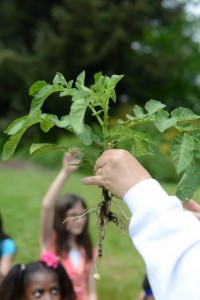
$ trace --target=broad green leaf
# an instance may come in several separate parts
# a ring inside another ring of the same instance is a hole
[[[48,114],[42,114],[41,117],[40,126],[41,128],[45,133],[49,131],[55,124],[52,120],[50,115]]]
[[[127,114],[125,115],[128,120],[132,120],[131,121],[135,119],[136,118],[130,115],[131,114]]]
[[[40,90],[45,86],[48,84],[43,80],[44,81],[38,81],[33,84],[30,88],[29,91],[29,95],[32,95],[33,96]]]
[[[199,141],[200,141],[200,129],[198,128],[196,128],[190,132],[191,137],[192,136]]]
[[[118,124],[122,124],[121,125],[125,123],[126,122],[121,119],[119,119],[117,120]]]
[[[185,122],[178,122],[177,125],[177,129],[179,129],[179,131],[183,131],[188,132],[186,131],[191,131],[193,127],[191,123],[187,122],[183,121]]]
[[[76,80],[75,84],[78,89],[82,89],[80,88],[85,85],[85,71],[82,71],[78,76]]]
[[[107,77],[106,86],[107,89],[114,89],[119,81],[125,76],[123,75],[112,75],[111,78]]]
[[[159,101],[151,99],[152,100],[150,100],[145,104],[145,108],[149,115],[152,115],[156,113],[165,107],[167,106],[163,104]]]
[[[22,130],[16,134],[12,135],[9,139],[4,145],[2,153],[2,159],[4,162],[11,158],[14,153],[17,146],[22,136],[26,129]]]
[[[144,112],[143,108],[137,105],[135,105],[133,109],[133,111],[135,115],[138,119],[141,119],[145,117],[146,115]]]
[[[30,149],[30,154],[38,154],[45,153],[50,151],[61,150],[67,152],[68,150],[68,148],[64,146],[60,146],[55,144],[43,143],[39,143],[41,144],[32,144],[31,148]]]
[[[98,82],[102,75],[102,74],[101,70],[100,72],[94,74],[94,77],[95,83]]]
[[[19,118],[13,121],[7,128],[4,132],[9,135],[11,135],[15,134],[20,131],[20,130],[26,121],[28,117],[29,116],[25,116],[20,118]]]
[[[70,120],[69,115],[63,116],[62,116],[59,121],[59,118],[55,115],[50,115],[50,118],[55,125],[60,128],[65,128],[70,127]]]
[[[195,144],[195,148],[199,153],[199,154],[197,153],[195,153],[195,157],[196,156],[200,155],[200,134],[200,129],[197,128],[195,129],[190,132],[190,136],[192,136],[194,140]]]
[[[141,131],[132,130],[132,135],[133,139],[141,140],[146,142],[150,144],[154,144],[153,140],[152,139],[148,133],[140,132]]]
[[[92,99],[91,101],[97,105],[102,105],[108,102],[109,99],[112,99],[114,101],[116,100],[116,96],[115,89],[116,84],[120,81],[123,76],[124,75],[113,75],[111,78],[107,76],[102,76],[102,74],[101,73],[97,73],[95,76],[95,84],[91,86],[91,90],[97,95],[93,95]]]
[[[176,194],[182,201],[186,201],[192,198],[194,192],[196,191],[200,184],[200,164],[199,162],[194,165],[192,165],[186,170],[177,186]]]
[[[179,174],[187,168],[191,163],[193,159],[193,153],[195,146],[194,140],[193,137],[192,137],[187,134],[180,133],[174,140],[173,139],[170,148],[170,152],[172,156],[178,175]]]
[[[19,130],[14,134],[10,136],[9,140],[5,143],[3,148],[2,157],[3,161],[7,161],[13,155],[18,144],[22,136],[27,129],[33,125],[40,122],[41,120],[41,111],[39,110],[35,110],[35,111],[29,114],[29,116],[27,116],[26,120]]]
[[[61,73],[57,72],[53,80],[53,85],[55,85],[59,84],[63,86],[67,87],[67,83],[64,77]]]
[[[61,97],[68,96],[72,96],[78,91],[74,88],[69,88],[71,89],[67,88],[64,88],[62,92],[61,92],[59,96]]]
[[[116,141],[118,142],[122,142],[128,140],[132,143],[133,140],[142,140],[148,143],[153,143],[153,141],[149,135],[145,133],[141,132],[122,126],[117,126],[115,127],[114,127],[110,130],[108,140],[110,142]]]
[[[180,108],[177,108],[171,112],[171,115],[177,119],[178,121],[182,121],[195,120],[200,118],[200,116],[196,115],[191,109],[179,107]]]
[[[162,110],[160,111],[159,111],[156,117],[155,121],[155,125],[157,129],[161,132],[163,132],[168,129],[176,125],[177,121],[175,117],[168,118],[169,115],[167,111]]]
[[[77,134],[78,139],[85,145],[91,145],[93,141],[93,134],[92,130],[90,126],[84,124],[83,127],[83,129],[81,133],[79,134]]]
[[[95,83],[91,86],[91,90],[95,92],[96,93],[98,93],[98,95],[103,95],[103,93],[105,89],[105,78],[106,77],[102,76],[102,72],[98,72],[100,73],[96,73],[94,77],[95,79]]]
[[[111,128],[110,132],[109,130],[108,142],[112,142],[115,141],[120,142],[124,141],[128,139],[131,139],[133,135],[133,133],[132,129],[124,127],[125,126],[118,126]]]
[[[136,157],[141,157],[139,156],[147,155],[149,152],[149,145],[146,141],[138,139],[134,139],[131,144],[132,146],[131,153]]]
[[[70,110],[70,112],[69,116],[71,125],[76,133],[79,134],[81,134],[83,130],[84,120],[85,113],[88,105],[89,104],[89,100],[85,98],[80,98],[72,103]]]

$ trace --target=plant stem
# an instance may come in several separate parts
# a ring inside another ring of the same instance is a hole
[[[89,109],[90,108],[94,115],[97,119],[102,128],[103,128],[103,122],[99,115],[91,104],[88,104]]]

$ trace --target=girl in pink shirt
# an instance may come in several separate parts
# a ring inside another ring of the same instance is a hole
[[[48,190],[43,200],[41,214],[41,232],[40,237],[41,253],[49,251],[57,255],[72,281],[77,300],[97,300],[97,296],[95,284],[93,277],[94,271],[95,256],[89,232],[88,231],[88,213],[80,217],[87,208],[86,204],[82,198],[76,195],[65,195],[58,200],[59,193],[70,174],[78,168],[79,161],[70,154],[65,152],[62,168]]]

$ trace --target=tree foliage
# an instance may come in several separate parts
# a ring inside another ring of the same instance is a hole
[[[88,82],[92,82],[93,74],[100,71],[109,75],[114,74],[126,74],[125,79],[117,86],[117,93],[122,101],[129,99],[131,103],[139,103],[144,104],[149,98],[156,98],[174,108],[182,104],[199,111],[198,103],[199,91],[197,79],[199,70],[198,52],[199,46],[192,38],[193,23],[186,17],[183,4],[165,5],[170,1],[130,0],[121,1],[113,0],[66,0],[36,1],[28,0],[24,3],[18,0],[2,0],[0,4],[0,63],[1,93],[1,119],[25,114],[28,110],[28,102],[27,95],[28,87],[39,78],[50,81],[54,74],[58,71],[66,75],[66,78],[75,78],[83,68],[88,73]],[[46,112],[54,110],[57,115],[61,110],[60,102],[46,102]]]

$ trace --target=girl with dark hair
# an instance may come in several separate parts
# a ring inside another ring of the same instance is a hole
[[[76,195],[66,195],[58,199],[59,193],[72,172],[78,169],[80,161],[70,154],[65,152],[63,159],[63,166],[59,173],[48,190],[43,200],[41,212],[41,230],[40,237],[41,253],[48,251],[50,251],[58,256],[67,273],[72,281],[77,300],[97,300],[97,296],[94,279],[93,280],[94,269],[95,253],[88,230],[88,214],[83,214],[87,207],[83,199]],[[65,223],[62,222],[66,219]]]
[[[40,261],[33,262],[23,265],[18,264],[13,267],[12,268],[4,279],[0,288],[0,299],[5,300],[32,300],[37,299],[44,300],[42,299],[57,300],[76,300],[75,295],[71,281],[66,273],[64,269],[55,256],[49,253],[46,253],[42,256]]]
[[[3,221],[1,215],[0,216],[0,284],[4,277],[8,272],[10,269],[11,268],[15,252],[16,252],[16,246],[14,241],[4,232],[3,225]]]

